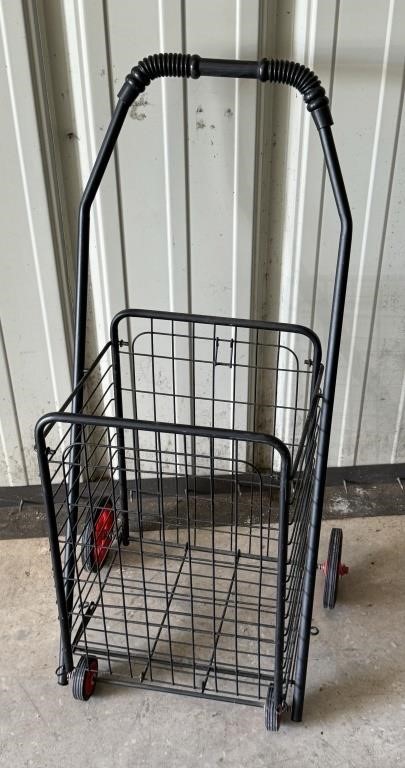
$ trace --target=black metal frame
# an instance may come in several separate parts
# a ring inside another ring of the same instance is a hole
[[[339,247],[326,360],[316,464],[312,493],[311,512],[294,680],[293,721],[302,719],[318,549],[334,397],[349,263],[352,227],[351,215],[331,129],[332,121],[327,98],[318,78],[306,67],[294,63],[264,59],[258,62],[208,59],[180,54],[159,54],[143,60],[132,70],[119,94],[117,104],[80,204],[77,253],[77,277],[73,379],[74,391],[71,401],[72,416],[61,413],[45,416],[38,422],[36,436],[41,476],[48,513],[49,529],[62,637],[58,682],[65,685],[73,665],[71,646],[71,620],[75,574],[75,555],[80,475],[80,449],[83,428],[90,424],[106,426],[101,417],[81,415],[85,388],[81,385],[84,375],[89,258],[89,239],[91,207],[128,111],[134,100],[154,78],[172,76],[197,78],[201,76],[248,78],[291,85],[301,92],[318,129],[325,160],[341,224]],[[69,474],[67,542],[63,569],[60,560],[46,442],[47,432],[54,421],[69,423],[71,427],[72,470]],[[120,484],[121,508],[127,510],[127,493],[125,459],[124,430],[135,426],[133,421],[123,419],[117,327],[120,320],[134,315],[129,311],[120,314],[112,326],[112,345],[116,415],[112,422],[117,429]],[[285,559],[282,540],[280,546],[278,611],[282,611],[283,595],[285,588]],[[285,468],[281,486],[281,494],[286,505],[290,477],[289,456],[285,456]],[[275,665],[275,700],[281,705],[280,665]],[[121,541],[124,546],[130,541],[125,513],[122,520]],[[182,434],[190,427],[171,425],[174,432]],[[136,424],[137,428],[160,429],[158,425]],[[205,430],[204,434],[213,438],[219,436],[215,430]],[[284,326],[291,332],[304,330],[298,326]],[[200,428],[193,426],[192,433],[198,436]],[[220,323],[225,324],[227,319],[217,318]],[[280,511],[280,529],[284,528]],[[276,439],[261,435],[262,440]],[[240,437],[233,433],[233,439],[247,439]],[[281,329],[281,324],[273,324],[274,328]],[[286,449],[278,446],[283,456]],[[277,625],[282,626],[281,613]],[[159,425],[167,431],[169,425]],[[231,438],[229,429],[224,436]],[[245,321],[250,328],[255,324]]]
[[[294,335],[291,326],[152,311],[130,310],[122,312],[112,321],[112,337],[78,386],[85,394],[82,411],[72,416],[67,413],[76,390],[58,413],[44,416],[37,425],[37,441],[43,485],[46,489],[51,541],[63,638],[65,672],[73,670],[73,653],[105,660],[108,681],[122,680],[122,665],[126,665],[127,683],[195,695],[261,705],[270,684],[279,708],[283,708],[293,677],[316,445],[319,429],[321,369],[319,339],[310,331],[300,328]],[[88,554],[86,534],[104,498],[110,497],[116,533],[108,564],[96,575],[83,567],[83,553]],[[74,562],[73,608],[68,610],[63,585],[62,557],[66,551],[65,526],[74,512],[77,535]],[[127,416],[121,420],[109,414],[116,398],[115,369],[119,364]],[[135,496],[129,510],[121,506],[121,470],[125,462],[125,483]],[[185,403],[194,403],[194,425],[177,423]],[[74,510],[69,503],[71,477],[79,473]],[[172,423],[159,421],[163,403],[173,406]],[[257,402],[257,382],[264,373],[267,387],[262,402]],[[191,377],[175,375],[175,367],[192,362]],[[277,395],[281,379],[292,392],[287,400]],[[80,458],[72,438],[78,424],[81,430]],[[164,635],[171,631],[184,650],[181,654]],[[266,409],[268,432],[261,433],[258,421]],[[201,427],[207,416],[199,407],[207,404],[212,427]],[[198,381],[202,364],[212,381]],[[251,394],[239,384],[253,378]],[[123,529],[129,529],[129,549],[123,543]],[[156,547],[160,552],[160,562],[150,565]],[[153,373],[152,379],[141,370],[145,361]],[[176,436],[172,447],[164,446],[168,435]],[[152,412],[153,421],[142,421],[146,411]],[[164,382],[161,373],[167,375],[167,364],[173,375]],[[215,627],[212,632],[200,624],[206,621]],[[228,397],[223,385],[234,383]],[[146,447],[143,432],[153,437]],[[254,431],[234,427],[251,424]],[[134,668],[141,664],[139,683]],[[302,362],[293,350],[292,335]]]

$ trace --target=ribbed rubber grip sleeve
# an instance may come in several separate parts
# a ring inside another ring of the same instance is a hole
[[[144,58],[135,65],[127,76],[124,84],[118,95],[119,99],[132,103],[137,97],[154,80],[161,77],[199,78],[198,65],[200,57],[187,54],[177,53],[159,53]]]
[[[159,53],[144,58],[135,65],[127,76],[124,85],[117,96],[129,106],[137,97],[154,80],[161,77],[177,77],[197,79],[201,76],[206,76],[256,79],[260,81],[285,84],[295,88],[302,94],[307,107],[319,129],[333,124],[327,95],[317,75],[306,66],[294,62],[264,58],[259,61],[246,61],[203,58],[199,56],[179,53]]]

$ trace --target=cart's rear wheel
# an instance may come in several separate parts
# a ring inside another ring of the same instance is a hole
[[[275,732],[279,730],[280,724],[280,714],[276,705],[274,697],[274,688],[271,684],[268,689],[266,698],[265,707],[265,725],[267,730]]]
[[[82,655],[72,674],[72,692],[73,696],[76,700],[87,701],[92,695],[94,693],[98,671],[98,661],[96,657]]]
[[[114,513],[110,497],[104,497],[98,502],[96,507],[88,511],[85,522],[82,538],[83,542],[81,552],[82,564],[85,570],[90,571],[97,571],[101,569],[108,555],[113,537],[114,525]]]
[[[345,568],[341,563],[343,536],[343,531],[339,528],[333,528],[330,535],[328,555],[327,561],[324,565],[325,577],[325,582],[323,600],[323,604],[324,608],[333,609],[336,603],[338,590],[339,576],[343,574]]]

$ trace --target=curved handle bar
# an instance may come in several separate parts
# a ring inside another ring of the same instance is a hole
[[[256,79],[262,82],[269,82],[286,84],[296,88],[303,96],[308,110],[312,115],[318,128],[329,126],[333,124],[329,106],[329,100],[319,79],[309,68],[294,62],[264,58],[259,61],[249,61],[201,58],[201,56],[177,53],[161,53],[144,58],[132,69],[118,95],[119,98],[129,105],[137,98],[154,79],[161,77],[179,77],[197,79],[202,76]]]
[[[180,77],[196,79],[202,76],[248,78],[291,85],[301,93],[318,129],[327,168],[341,224],[339,246],[326,359],[322,411],[320,427],[319,450],[323,457],[318,468],[314,502],[318,507],[318,514],[322,513],[322,499],[317,493],[323,494],[339,351],[349,263],[352,231],[352,219],[331,129],[333,122],[327,97],[318,77],[307,67],[293,62],[264,59],[257,61],[245,61],[202,58],[196,55],[161,53],[143,59],[132,69],[118,95],[118,102],[100,149],[80,204],[77,251],[77,272],[73,387],[78,388],[72,403],[72,411],[77,413],[82,409],[83,391],[78,385],[84,373],[88,281],[90,210],[130,106],[151,81],[160,77]]]

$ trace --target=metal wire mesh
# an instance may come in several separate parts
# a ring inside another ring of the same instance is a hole
[[[307,336],[272,328],[231,325],[149,315],[121,318],[122,333],[115,342],[116,360],[111,359],[112,347],[108,344],[80,384],[85,394],[78,439],[76,418],[55,418],[47,429],[47,456],[59,545],[58,557],[63,561],[66,547],[66,523],[69,517],[75,540],[74,574],[68,583],[73,603],[70,615],[73,652],[94,654],[103,660],[106,674],[136,684],[253,703],[260,703],[274,677],[277,621],[283,616],[282,676],[284,697],[293,675],[319,415],[317,385],[319,363],[315,369]],[[107,505],[113,512],[113,529],[104,567],[89,570],[85,555],[100,512]],[[285,513],[288,532],[284,597],[280,605],[280,526]],[[287,444],[293,464],[286,488],[280,486],[280,465],[283,459],[276,439]],[[130,546],[123,546],[123,517],[129,517]],[[122,478],[129,493],[127,505],[122,504]],[[280,499],[287,496],[287,511],[283,512]]]

